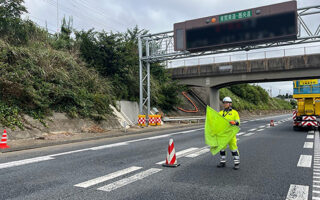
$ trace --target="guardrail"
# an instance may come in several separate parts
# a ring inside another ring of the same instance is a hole
[[[320,53],[320,45],[315,45],[313,46],[308,46],[291,48],[283,49],[274,49],[262,51],[256,51],[244,53],[236,53],[238,54],[230,53],[226,53],[219,56],[194,57],[187,59],[181,59],[170,61],[169,60],[167,64],[167,68],[185,67],[192,66],[196,66],[209,64],[213,64],[230,62],[245,61],[261,59],[274,58],[293,56],[308,55]]]
[[[205,117],[200,117],[194,118],[196,117],[188,118],[172,118],[164,117],[162,121],[165,122],[174,122],[178,121],[179,125],[181,121],[189,121],[190,124],[192,121],[197,121],[197,123],[200,123],[200,120],[205,120]]]

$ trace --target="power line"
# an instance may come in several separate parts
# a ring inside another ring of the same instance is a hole
[[[92,25],[92,21],[93,22],[97,25],[104,27],[108,27],[112,29],[113,28],[107,25],[102,22],[98,21],[97,20],[93,18],[89,15],[86,16],[78,11],[75,10],[71,8],[66,6],[67,5],[61,5],[60,3],[59,8],[59,9],[65,11],[67,14],[70,13],[80,20],[80,21],[85,23],[89,21],[88,20],[87,18],[90,18],[90,22],[86,24],[88,25]],[[57,6],[55,1],[53,0],[43,0],[50,5],[55,7]]]
[[[105,16],[105,11],[98,8],[94,8],[89,5],[88,2],[87,2],[83,0],[73,0],[71,1],[77,2],[81,5],[94,11],[95,12],[101,13],[100,14],[100,15],[106,18],[109,18],[110,19],[110,17],[106,15]],[[125,27],[126,29],[127,27],[127,25],[123,23],[119,20],[115,19],[111,19],[112,20],[116,21],[116,23],[121,25]]]

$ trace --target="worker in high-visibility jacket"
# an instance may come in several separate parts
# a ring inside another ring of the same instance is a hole
[[[238,113],[236,110],[232,109],[232,99],[229,97],[225,97],[223,100],[223,102],[224,110],[220,111],[219,114],[229,121],[230,124],[232,125],[239,126],[240,124],[240,118]],[[237,144],[237,139],[235,135],[230,141],[228,144],[232,154],[234,162],[234,168],[235,170],[239,169],[240,161],[240,157]],[[217,167],[221,168],[226,166],[226,150],[227,146],[221,150],[220,153],[220,162]]]

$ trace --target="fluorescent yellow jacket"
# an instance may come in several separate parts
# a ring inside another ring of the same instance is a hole
[[[223,110],[219,112],[219,114],[229,121],[234,121],[239,123],[236,125],[240,125],[240,119],[239,115],[237,111],[233,109],[227,111],[225,110]]]

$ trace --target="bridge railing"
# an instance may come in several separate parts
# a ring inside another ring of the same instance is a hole
[[[240,61],[252,60],[272,58],[277,58],[282,57],[302,55],[308,55],[313,54],[320,53],[320,45],[316,45],[318,46],[309,46],[292,48],[282,49],[276,49],[264,51],[259,51],[243,53],[223,55],[219,56],[211,56],[198,58],[194,57],[193,58],[176,60],[170,61],[167,62],[167,68],[170,68],[183,67],[201,65],[221,63]]]

